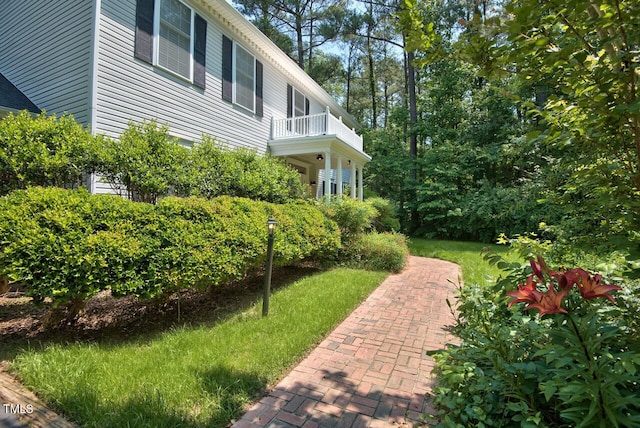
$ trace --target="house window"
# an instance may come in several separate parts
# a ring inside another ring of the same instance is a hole
[[[295,88],[290,85],[287,85],[287,117],[291,118],[309,115],[309,99],[301,92]]]
[[[263,65],[246,49],[233,41],[229,38],[223,35],[222,52],[222,98],[227,101],[232,102],[254,113],[259,117],[263,117]]]
[[[178,0],[137,0],[136,15],[136,26],[135,57],[169,71],[190,81],[197,86],[205,89],[206,67],[206,43],[207,21],[190,8]]]
[[[177,0],[161,0],[159,10],[157,48],[157,64],[187,79],[191,79],[191,60],[192,54],[191,50],[192,28],[192,10]]]
[[[296,134],[305,135],[310,131],[310,123],[308,117],[303,117],[309,115],[309,99],[301,92],[289,85],[287,85],[287,117],[293,120],[288,121],[287,128],[289,131],[294,130]]]
[[[294,89],[294,117],[304,116],[308,114],[306,110],[306,97],[300,92],[296,89]]]
[[[240,105],[254,112],[255,82],[255,59],[250,53],[236,43],[235,48],[235,103]]]

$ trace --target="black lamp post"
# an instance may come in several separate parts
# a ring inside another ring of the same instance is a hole
[[[262,313],[263,317],[268,315],[269,307],[270,290],[273,256],[273,251],[274,233],[277,223],[272,217],[267,221],[268,235],[267,262],[266,267],[264,287],[264,291]]]

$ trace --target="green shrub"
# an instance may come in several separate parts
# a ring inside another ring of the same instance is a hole
[[[225,196],[212,200],[173,197],[161,199],[157,205],[135,202],[112,195],[92,195],[83,189],[73,191],[55,188],[31,188],[23,191],[16,191],[0,199],[0,276],[23,285],[37,301],[51,300],[54,307],[67,311],[67,318],[74,319],[86,299],[104,290],[110,290],[114,296],[134,295],[143,298],[161,297],[184,288],[207,287],[243,277],[248,270],[263,266],[266,255],[266,218],[275,217],[279,224],[274,241],[274,260],[282,265],[306,258],[334,254],[340,245],[339,229],[313,205],[306,203],[275,204]]]
[[[333,198],[328,203],[324,202],[320,202],[320,207],[329,218],[337,223],[340,230],[343,241],[347,241],[352,238],[372,229],[372,223],[378,213],[374,207],[370,204],[349,198],[344,197],[342,198]]]
[[[123,131],[118,139],[105,141],[98,171],[105,181],[111,182],[113,189],[132,200],[155,203],[159,197],[166,196],[172,187],[179,183],[179,178],[184,171],[188,155],[188,149],[182,146],[170,136],[168,126],[158,126],[157,121],[153,120],[149,122],[138,123],[130,122],[127,129]],[[120,189],[124,187],[124,194]]]
[[[283,203],[302,198],[304,194],[304,189],[299,177],[298,172],[288,167],[280,160],[274,157],[258,155],[255,151],[244,148],[232,149],[227,148],[216,142],[210,136],[204,136],[202,141],[193,146],[185,170],[176,189],[177,193],[182,196],[198,196],[210,199],[222,195],[244,197],[256,200],[262,200],[274,203]]]
[[[110,195],[91,195],[84,188],[73,191],[56,188],[31,188],[24,191],[15,191],[0,199],[0,210],[4,213],[0,220],[0,275],[26,286],[29,294],[37,301],[52,300],[54,308],[67,306],[71,309],[70,317],[75,316],[86,299],[112,286],[117,287],[140,288],[144,280],[146,254],[153,252],[153,247],[139,238],[137,226],[139,219],[150,215],[150,208]]]
[[[320,201],[319,205],[327,217],[338,225],[341,237],[342,247],[335,255],[338,263],[358,268],[398,272],[404,267],[408,253],[406,241],[403,235],[375,232],[375,230],[384,230],[395,227],[397,223],[393,210],[389,202],[380,198],[374,198],[370,201],[360,201],[344,197],[331,199],[328,203]]]
[[[529,426],[552,427],[640,426],[638,398],[640,392],[640,345],[635,330],[637,314],[637,286],[614,294],[624,303],[615,307],[609,294],[620,287],[607,285],[602,277],[580,269],[550,270],[541,258],[524,268],[520,263],[509,263],[494,255],[488,258],[510,273],[490,288],[467,283],[459,289],[458,304],[459,318],[454,331],[462,340],[462,344],[435,354],[438,381],[435,402],[439,407],[443,426]],[[513,297],[512,303],[507,304],[506,296]],[[539,310],[539,315],[532,314],[531,309]],[[627,294],[636,294],[633,300]],[[529,304],[521,308],[520,302]]]
[[[11,113],[0,121],[0,196],[16,189],[23,189],[29,186],[53,186],[73,188],[81,186],[84,178],[94,170],[98,155],[101,137],[93,137],[89,131],[76,122],[72,115],[64,115],[58,118],[54,115],[48,116],[44,112],[34,117],[27,110],[16,114]]]
[[[342,260],[346,265],[355,268],[378,271],[399,272],[404,268],[409,253],[405,236],[398,234],[374,232],[360,235],[346,247]]]
[[[373,228],[378,232],[398,232],[400,229],[400,222],[395,207],[391,201],[377,197],[365,199],[365,202],[373,207],[377,213],[372,222]]]

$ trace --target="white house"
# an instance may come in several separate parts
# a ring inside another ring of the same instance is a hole
[[[362,198],[362,168],[371,159],[363,150],[362,138],[355,132],[359,124],[292,60],[227,2],[223,0],[32,0],[26,1],[0,0],[0,117],[8,111],[39,108],[51,113],[72,113],[78,122],[90,125],[92,132],[118,137],[131,121],[157,120],[169,124],[171,134],[186,144],[197,142],[204,133],[231,147],[248,147],[283,158],[300,172],[301,180],[312,187],[318,196],[342,192],[343,186],[335,183],[349,183],[351,196]],[[90,185],[93,192],[107,192],[110,186],[95,178]]]

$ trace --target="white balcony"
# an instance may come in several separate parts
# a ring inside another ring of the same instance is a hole
[[[363,152],[363,139],[354,130],[343,123],[341,118],[337,118],[331,114],[328,108],[325,112],[317,114],[281,119],[276,119],[272,118],[271,140],[277,140],[292,139],[328,135],[334,135],[343,142],[359,152]]]

